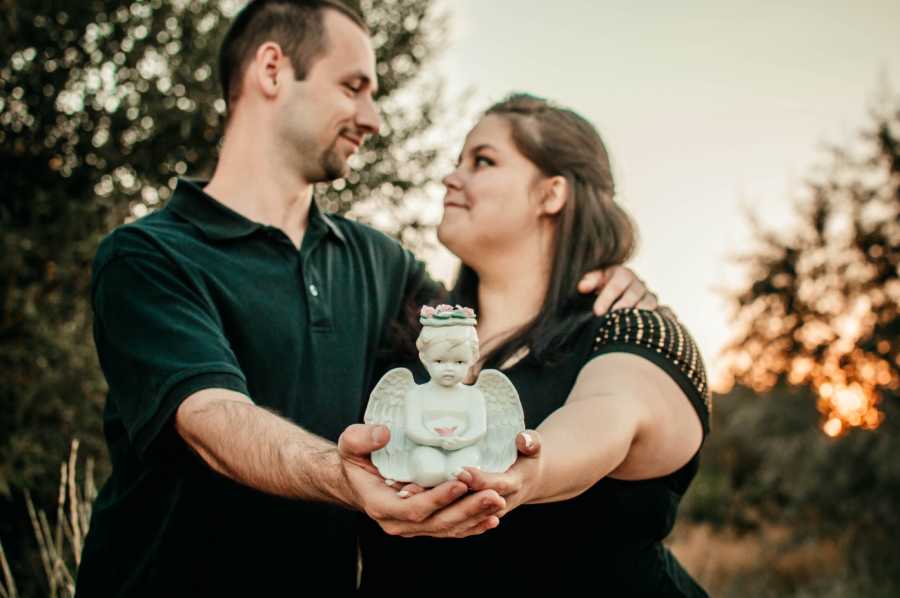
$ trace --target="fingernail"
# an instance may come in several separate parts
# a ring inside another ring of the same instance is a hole
[[[534,446],[534,442],[531,436],[532,435],[526,434],[528,433],[523,433],[522,436],[524,440],[526,449],[530,449]]]
[[[464,485],[454,485],[454,486],[451,491],[451,493],[455,496],[459,496],[463,494],[467,489],[468,488]]]
[[[487,510],[494,509],[497,507],[495,503],[491,500],[486,498],[481,501],[482,510]]]
[[[473,479],[472,475],[466,470],[463,470],[458,473],[456,477],[461,481],[467,484],[471,483]]]
[[[385,479],[384,482],[387,486],[391,486],[396,482],[393,480],[389,479]]]
[[[406,498],[410,496],[410,492],[405,490],[402,490],[397,493],[398,497],[402,498]]]

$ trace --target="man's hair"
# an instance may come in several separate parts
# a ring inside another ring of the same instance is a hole
[[[225,35],[219,53],[219,77],[226,106],[230,108],[240,96],[243,73],[261,45],[270,41],[278,44],[289,59],[294,70],[297,80],[304,80],[314,63],[329,47],[322,16],[326,9],[335,10],[352,20],[363,30],[368,33],[368,28],[360,14],[339,0],[252,0],[236,16]]]

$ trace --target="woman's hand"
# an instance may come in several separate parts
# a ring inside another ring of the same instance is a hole
[[[461,538],[482,533],[500,524],[496,513],[505,507],[505,501],[494,491],[470,493],[460,481],[449,481],[427,490],[417,487],[416,497],[407,491],[398,493],[385,483],[370,460],[370,453],[385,446],[389,440],[389,430],[382,426],[355,424],[348,427],[339,438],[338,448],[347,488],[345,504],[363,512],[377,522],[386,533],[406,537],[425,536]]]
[[[496,514],[501,517],[518,506],[529,501],[532,496],[532,492],[538,485],[542,464],[540,456],[540,435],[536,432],[531,430],[518,434],[516,441],[519,456],[515,463],[504,473],[488,473],[473,467],[467,467],[456,477],[468,486],[470,492],[478,492],[486,490],[493,490],[506,500],[506,506]]]

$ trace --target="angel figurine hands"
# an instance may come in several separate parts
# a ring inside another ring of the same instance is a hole
[[[473,386],[462,383],[479,356],[475,314],[472,309],[442,305],[435,308],[424,306],[419,314],[423,328],[416,342],[420,358],[431,378],[426,384],[416,385],[411,372],[404,368],[395,368],[385,374],[371,393],[364,420],[366,424],[385,424],[392,432],[389,444],[372,454],[372,461],[385,479],[402,482],[413,482],[424,487],[431,487],[456,478],[468,465],[490,473],[504,473],[517,458],[516,435],[525,430],[524,415],[518,394],[509,379],[498,370],[483,370]]]

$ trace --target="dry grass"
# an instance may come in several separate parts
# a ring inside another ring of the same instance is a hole
[[[11,571],[2,546],[2,542],[0,542],[0,569],[2,569],[3,579],[0,583],[0,597],[5,598],[17,598],[18,595],[16,586],[13,579]]]
[[[55,523],[52,527],[45,513],[35,508],[30,493],[26,492],[26,501],[30,518],[37,542],[50,598],[66,598],[74,596],[75,584],[75,574],[80,563],[82,546],[88,530],[93,502],[97,494],[94,478],[94,464],[92,459],[87,459],[82,489],[78,486],[76,472],[79,441],[75,438],[71,444],[69,459],[61,464],[59,490]],[[18,596],[15,583],[0,543],[0,564],[4,577],[0,584],[0,598],[14,598]]]
[[[843,548],[834,540],[802,541],[789,527],[769,525],[754,533],[741,534],[728,530],[717,530],[708,524],[681,523],[673,533],[669,547],[685,567],[712,596],[764,596],[805,595],[803,588],[814,588],[827,576],[843,577],[847,574]]]

